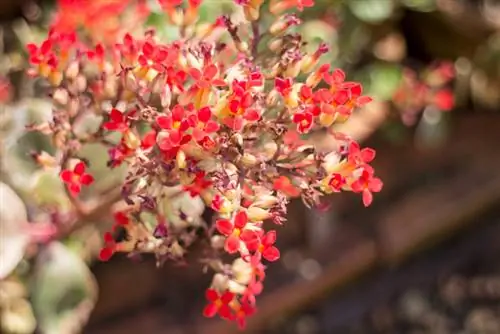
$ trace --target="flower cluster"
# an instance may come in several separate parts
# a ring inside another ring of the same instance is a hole
[[[235,1],[247,21],[236,21],[226,15],[209,24],[196,23],[201,0],[158,0],[161,7],[172,24],[179,27],[180,38],[170,43],[163,43],[153,30],[145,30],[142,36],[125,33],[113,43],[91,44],[74,31],[57,28],[66,20],[74,22],[61,11],[56,25],[40,45],[28,45],[32,67],[29,74],[47,80],[54,108],[52,121],[30,127],[51,136],[55,147],[60,153],[61,177],[76,201],[81,188],[93,182],[79,153],[82,145],[98,143],[106,146],[109,154],[108,167],[126,166],[127,175],[120,189],[126,208],[116,213],[113,230],[104,235],[105,246],[100,253],[101,260],[108,260],[115,252],[153,253],[160,262],[166,259],[180,260],[196,240],[205,239],[210,246],[202,262],[215,271],[213,282],[206,292],[208,303],[204,311],[206,317],[220,316],[244,326],[246,318],[256,310],[256,296],[262,292],[266,263],[278,260],[281,254],[276,245],[277,229],[264,230],[263,222],[268,220],[279,226],[285,223],[287,204],[291,197],[300,197],[307,206],[318,206],[325,195],[346,190],[361,194],[364,205],[368,206],[383,186],[370,164],[376,156],[373,149],[360,147],[353,139],[332,130],[334,124],[348,121],[351,114],[372,100],[363,94],[361,84],[347,80],[344,71],[320,63],[320,58],[329,48],[321,43],[311,55],[304,51],[302,37],[290,30],[301,21],[290,9],[303,9],[313,5],[313,0],[270,1],[270,7],[262,7],[263,0]],[[214,212],[214,221],[200,223],[185,209],[177,209],[174,217],[165,208],[169,201],[180,196],[203,201],[207,209]],[[338,148],[330,152],[320,151],[308,137],[319,130],[331,138]],[[101,123],[97,129],[79,126],[90,115]],[[108,0],[105,8],[116,11],[123,9],[125,3]],[[266,15],[274,22],[264,32],[259,18]],[[114,231],[124,229],[127,235],[123,241],[114,240]],[[235,259],[232,265],[222,263],[224,254],[234,255]],[[77,18],[79,24],[90,24],[85,19]],[[74,166],[69,165],[74,158],[81,160]]]
[[[418,121],[418,117],[426,106],[434,106],[437,110],[446,112],[452,110],[455,104],[453,91],[448,87],[450,83],[455,76],[453,64],[448,62],[442,62],[430,66],[419,73],[409,68],[405,68],[403,72],[402,82],[393,95],[393,102],[396,108],[400,111],[403,123],[407,125],[413,125]]]

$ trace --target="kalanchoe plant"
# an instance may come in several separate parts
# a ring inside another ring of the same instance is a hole
[[[255,312],[257,295],[262,292],[266,263],[278,260],[281,254],[275,245],[277,229],[264,230],[263,221],[270,220],[280,227],[286,220],[286,210],[290,197],[300,197],[307,206],[318,206],[323,196],[334,192],[351,191],[361,194],[364,205],[368,206],[383,184],[369,164],[375,157],[374,149],[362,148],[352,139],[332,130],[332,124],[347,121],[354,110],[370,102],[370,98],[362,95],[362,85],[347,80],[343,71],[320,64],[320,56],[329,50],[323,43],[311,54],[304,53],[302,37],[288,30],[300,22],[299,17],[286,11],[313,6],[313,0],[270,1],[268,13],[264,13],[263,0],[235,1],[245,20],[224,16],[207,25],[197,24],[197,14],[201,1],[158,0],[173,26],[179,28],[180,38],[170,43],[162,43],[153,30],[147,30],[142,37],[126,33],[113,43],[94,43],[95,31],[77,33],[60,11],[57,22],[41,45],[28,45],[32,67],[29,73],[46,81],[54,107],[52,120],[45,124],[35,124],[28,128],[51,136],[58,154],[53,158],[60,163],[60,176],[76,209],[81,205],[80,190],[95,181],[88,169],[90,162],[79,156],[81,147],[88,143],[100,143],[108,147],[110,169],[125,165],[128,171],[121,192],[126,206],[115,214],[114,230],[106,233],[100,257],[105,262],[115,253],[153,253],[160,263],[168,259],[180,261],[190,245],[199,238],[209,241],[202,263],[216,272],[212,283],[206,290],[207,305],[203,312],[206,317],[220,316],[244,326],[246,317]],[[203,200],[207,208],[214,211],[213,222],[200,224],[203,233],[193,232],[190,213],[179,209],[174,218],[166,213],[164,203],[170,198],[185,195]],[[336,143],[337,150],[329,152],[320,151],[308,139],[308,135],[321,130]],[[78,124],[90,114],[101,120],[97,130],[77,131]],[[274,16],[274,22],[264,31],[258,19],[264,15]],[[112,234],[119,227],[127,232],[125,240],[117,241]],[[223,264],[222,258],[227,253],[235,258],[232,265]],[[85,25],[86,20],[79,17],[78,23]]]

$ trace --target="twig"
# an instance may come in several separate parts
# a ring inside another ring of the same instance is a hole
[[[93,223],[98,219],[106,215],[109,211],[113,205],[121,199],[121,189],[118,187],[111,191],[104,197],[102,195],[99,200],[95,202],[96,204],[86,207],[82,206],[80,211],[78,212],[77,216],[73,222],[67,225],[56,234],[55,238],[60,239],[64,238],[68,236],[77,230],[89,224]]]

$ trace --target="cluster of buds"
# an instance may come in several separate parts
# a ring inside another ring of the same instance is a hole
[[[453,92],[448,86],[455,76],[454,67],[452,63],[446,62],[434,64],[418,73],[409,68],[404,68],[401,84],[394,93],[393,98],[393,102],[398,111],[400,112],[403,123],[409,126],[414,125],[418,120],[419,116],[427,106],[432,106],[441,111],[450,111],[455,105]]]
[[[162,43],[152,29],[139,36],[125,34],[112,44],[90,44],[76,34],[53,29],[42,45],[30,45],[31,75],[45,79],[54,105],[52,121],[30,127],[52,137],[59,154],[57,160],[61,168],[60,177],[66,184],[73,201],[78,200],[80,190],[95,181],[85,168],[90,163],[78,155],[83,144],[100,143],[108,148],[110,169],[125,165],[128,172],[121,190],[126,207],[116,213],[113,231],[106,233],[100,258],[107,261],[115,252],[153,253],[160,262],[166,259],[180,260],[195,240],[205,239],[209,246],[202,261],[215,272],[213,282],[206,292],[208,303],[203,315],[211,317],[217,314],[244,327],[246,317],[255,312],[257,295],[262,291],[266,267],[264,263],[278,260],[281,254],[275,244],[277,233],[275,229],[264,231],[263,222],[268,220],[279,226],[285,222],[287,205],[291,197],[300,197],[307,206],[319,206],[326,194],[344,191],[359,193],[365,206],[370,205],[376,192],[381,191],[382,183],[369,164],[375,157],[374,149],[362,148],[353,139],[332,130],[332,125],[348,120],[353,111],[372,100],[362,94],[362,85],[347,80],[343,71],[320,64],[321,55],[329,50],[324,43],[312,54],[305,53],[301,36],[288,30],[301,22],[298,17],[285,11],[314,5],[312,0],[271,1],[270,12],[263,13],[262,0],[236,1],[247,20],[237,23],[228,16],[221,17],[212,24],[197,24],[197,14],[201,1],[158,0],[173,25],[179,26],[180,38],[172,43]],[[174,220],[166,211],[165,204],[179,196],[200,200],[215,214],[212,222],[199,222],[183,209],[179,209]],[[336,143],[334,152],[320,151],[308,137],[319,130]],[[274,17],[274,22],[263,33],[258,18],[264,15]],[[101,123],[94,130],[80,126],[89,115]],[[126,230],[125,240],[116,241],[113,234],[118,228]],[[222,259],[227,253],[236,257],[232,265],[224,264]],[[273,36],[266,45],[261,38],[263,34]]]

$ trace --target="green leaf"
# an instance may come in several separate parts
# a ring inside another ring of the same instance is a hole
[[[29,241],[29,239],[22,229],[23,225],[27,223],[28,218],[26,208],[23,202],[15,192],[10,187],[3,183],[0,183],[0,279],[7,277],[23,258],[25,249]]]
[[[395,8],[395,4],[393,0],[355,0],[349,1],[347,3],[352,13],[361,20],[370,23],[379,23],[391,17],[393,13]]]
[[[35,173],[35,185],[32,191],[35,197],[37,202],[41,205],[55,205],[53,204],[64,206],[68,204],[68,201],[65,193],[63,184],[58,175],[53,172],[49,171],[39,171]]]
[[[415,11],[428,12],[434,11],[436,9],[436,5],[435,0],[401,0],[402,3],[407,7]]]
[[[399,86],[402,74],[400,66],[394,64],[376,63],[369,68],[369,82],[368,93],[378,99],[385,100],[391,99],[394,92],[397,88]]]
[[[78,256],[70,251],[66,246],[59,242],[53,242],[42,250],[37,258],[34,274],[31,286],[31,292],[33,308],[38,321],[40,331],[45,334],[74,333],[80,333],[82,327],[86,322],[95,304],[97,296],[97,286],[94,278],[87,266]]]

